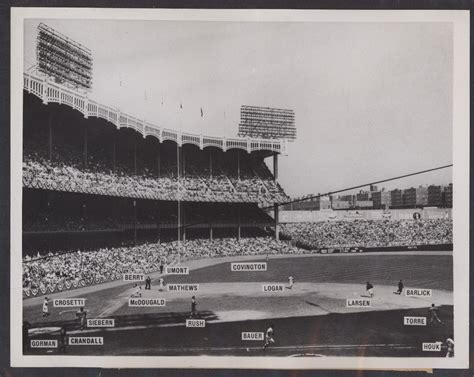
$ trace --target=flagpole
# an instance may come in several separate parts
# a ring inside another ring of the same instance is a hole
[[[178,262],[179,262],[181,258],[182,247],[181,240],[181,201],[180,178],[180,149],[179,142],[182,140],[177,140],[176,144],[177,146],[177,194],[178,204],[177,202],[178,218]],[[182,113],[182,103],[180,100],[180,107],[178,112],[179,126],[179,137],[181,136],[182,130],[182,121],[181,117]]]

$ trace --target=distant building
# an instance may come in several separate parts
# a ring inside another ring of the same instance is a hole
[[[402,199],[403,206],[408,207],[415,207],[416,205],[416,189],[412,187],[412,188],[405,189],[403,190]]]
[[[371,200],[356,200],[354,206],[355,204],[355,208],[373,208],[373,201]]]
[[[341,197],[333,197],[332,200],[332,209],[335,210],[348,209],[352,208],[352,201],[344,200],[341,199]]]
[[[453,190],[452,183],[447,186],[444,187],[442,194],[442,206],[448,208],[452,208],[453,204]]]
[[[370,199],[370,193],[366,191],[361,191],[355,195],[355,198],[356,202],[361,201],[369,201]]]
[[[395,190],[390,191],[391,197],[391,207],[399,207],[403,206],[403,195],[402,190],[398,189],[393,189]]]
[[[427,187],[419,186],[420,187],[416,188],[416,205],[420,207],[421,206],[423,207],[428,205],[428,189]]]
[[[324,210],[331,209],[331,204],[330,200],[328,196],[323,196],[319,197],[309,198],[306,200],[300,201],[289,204],[284,206],[284,210]]]
[[[387,208],[391,206],[391,192],[382,190],[383,191],[378,191],[372,192],[372,196],[373,208],[376,209],[382,209]]]
[[[351,205],[353,204],[354,200],[354,196],[352,195],[343,195],[338,198],[342,201],[346,201],[351,203]]]
[[[438,207],[442,205],[442,187],[438,185],[430,185],[428,188],[428,192],[427,205],[429,206]]]
[[[405,189],[395,189],[387,192],[383,187],[380,192],[375,185],[370,185],[370,191],[365,191],[361,190],[355,194],[349,194],[337,196],[326,196],[311,198],[298,202],[285,205],[283,209],[290,210],[328,210],[332,208],[333,210],[366,209],[411,208],[428,206],[452,208],[453,193],[452,183],[447,186],[442,186],[436,185],[413,187]]]

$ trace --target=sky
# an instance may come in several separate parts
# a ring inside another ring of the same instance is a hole
[[[241,104],[294,109],[297,132],[297,140],[289,144],[288,155],[279,157],[279,181],[289,196],[323,193],[452,163],[453,95],[453,31],[451,23],[238,22],[95,20],[25,20],[24,70],[36,64],[35,53],[36,29],[40,21],[91,49],[94,58],[92,99],[160,126],[190,132],[229,137],[237,136]],[[383,184],[388,189],[431,184],[447,184],[453,181],[451,168]],[[270,157],[266,162],[272,166]]]

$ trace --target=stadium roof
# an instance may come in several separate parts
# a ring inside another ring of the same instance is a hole
[[[202,149],[206,147],[216,147],[225,151],[229,149],[241,149],[250,153],[256,151],[269,151],[279,153],[287,154],[286,140],[275,140],[248,138],[232,138],[208,136],[200,134],[194,134],[181,132],[174,130],[157,126],[142,119],[123,113],[118,109],[103,105],[91,100],[84,93],[66,88],[45,78],[38,77],[32,74],[24,73],[24,90],[35,95],[43,101],[43,104],[56,103],[67,105],[83,114],[85,118],[92,117],[96,117],[101,118],[113,124],[118,128],[124,127],[133,129],[141,134],[144,138],[148,136],[153,136],[161,142],[168,140],[174,141],[180,146],[186,144],[193,144]]]

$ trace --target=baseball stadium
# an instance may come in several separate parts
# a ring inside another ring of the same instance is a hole
[[[192,355],[316,357],[337,356],[442,357],[451,351],[445,341],[453,335],[453,227],[450,208],[415,208],[327,211],[329,217],[320,218],[285,210],[292,201],[278,181],[279,160],[288,154],[288,139],[248,135],[217,137],[165,128],[92,100],[82,89],[91,85],[91,53],[42,24],[38,36],[38,65],[44,74],[25,72],[23,78],[23,354],[139,356],[188,356]],[[77,69],[65,71],[61,62],[72,59]],[[423,343],[439,345],[427,353]],[[273,126],[282,120],[272,119]],[[289,114],[276,112],[276,117]]]

